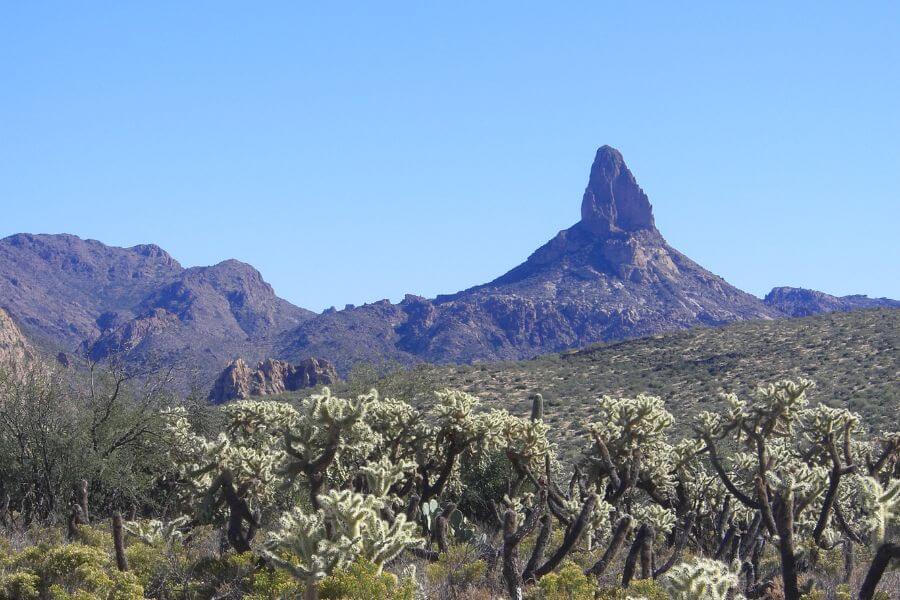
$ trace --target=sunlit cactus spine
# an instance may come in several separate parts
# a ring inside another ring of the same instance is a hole
[[[732,591],[737,589],[739,584],[738,576],[726,565],[717,561],[698,557],[689,562],[682,563],[675,566],[662,578],[662,584],[672,600],[732,600],[741,596],[731,595]]]

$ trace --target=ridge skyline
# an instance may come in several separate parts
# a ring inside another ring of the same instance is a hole
[[[398,289],[389,294],[357,298],[340,299],[324,306],[301,296],[294,296],[283,292],[277,282],[269,276],[264,265],[266,261],[260,262],[223,253],[224,258],[204,263],[189,261],[182,262],[177,256],[177,251],[152,239],[142,239],[130,245],[112,241],[107,238],[85,236],[76,231],[46,232],[20,231],[10,233],[0,238],[5,239],[21,234],[70,236],[88,242],[94,241],[113,248],[131,249],[144,246],[156,248],[163,252],[186,269],[218,266],[233,261],[252,267],[264,276],[265,280],[275,289],[278,296],[297,306],[320,314],[333,309],[340,309],[345,306],[359,306],[387,300],[393,303],[399,303],[405,297],[411,295],[434,299],[451,296],[474,287],[480,287],[486,284],[477,283],[479,275],[470,275],[466,277],[471,283],[459,285],[441,283],[436,290],[436,285],[419,287],[414,284],[402,284],[405,289]],[[887,298],[891,295],[878,293],[871,290],[822,288],[806,283],[788,280],[786,276],[780,279],[776,277],[768,286],[761,289],[747,289],[753,296],[762,299],[776,287],[795,287],[820,291],[837,296],[846,295],[858,295],[873,298]],[[686,233],[665,227],[667,235],[679,240],[678,244],[684,246]],[[654,211],[658,205],[655,201],[649,204],[651,228],[656,228]],[[597,153],[609,148],[622,161],[622,154],[614,146],[604,145],[597,149]],[[737,276],[728,269],[723,270],[713,268],[713,272],[727,274],[728,280],[733,280]],[[489,257],[501,248],[499,244],[481,255]],[[478,260],[468,263],[475,272],[479,271]],[[546,240],[547,231],[542,234],[534,234],[539,240]],[[522,241],[517,245],[526,246],[534,247],[531,241]],[[387,267],[377,273],[384,276],[392,271]],[[563,219],[569,219],[568,211],[560,210]],[[488,276],[490,281],[501,276],[496,274]],[[646,194],[640,190],[646,201]],[[786,261],[786,266],[790,266],[790,261]],[[586,190],[590,189],[590,182]],[[582,218],[584,210],[582,206]]]
[[[0,241],[0,305],[32,335],[55,347],[97,360],[120,355],[140,365],[155,360],[194,365],[204,381],[238,358],[252,362],[272,358],[298,363],[311,357],[327,360],[343,375],[359,363],[465,363],[482,360],[516,360],[597,343],[637,337],[701,325],[718,326],[737,321],[780,318],[879,306],[900,306],[900,302],[858,294],[840,297],[804,288],[774,286],[763,299],[743,291],[674,248],[657,228],[652,204],[618,150],[602,145],[595,154],[581,202],[580,219],[545,242],[518,265],[482,284],[430,298],[409,292],[398,303],[387,299],[314,312],[279,297],[256,266],[232,258],[209,266],[185,268],[156,243],[120,248],[70,235],[15,234]],[[331,265],[319,255],[316,262],[326,269]]]

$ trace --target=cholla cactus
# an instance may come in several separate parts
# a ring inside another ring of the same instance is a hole
[[[173,441],[171,453],[173,461],[179,469],[186,501],[191,504],[199,522],[221,523],[227,514],[227,539],[235,549],[242,552],[250,549],[250,543],[258,526],[255,514],[272,503],[277,489],[278,477],[277,468],[284,458],[279,428],[296,419],[296,413],[288,405],[272,402],[245,400],[228,405],[224,410],[227,420],[224,431],[213,441],[193,432],[183,407],[168,411],[168,431]]]
[[[308,597],[315,597],[316,583],[334,570],[362,557],[374,563],[380,572],[384,565],[409,547],[421,545],[424,541],[417,536],[415,524],[406,521],[405,515],[400,514],[391,522],[382,518],[379,511],[383,499],[345,490],[328,492],[319,497],[320,510],[310,515],[298,507],[282,516],[279,526],[267,539],[265,555],[272,563],[283,568],[306,583]]]
[[[377,461],[366,465],[359,469],[360,473],[364,478],[366,483],[365,488],[368,493],[380,497],[387,497],[391,488],[408,477],[416,469],[416,463],[408,460],[394,461],[385,456]]]
[[[883,542],[889,525],[900,523],[900,480],[891,480],[886,486],[873,477],[855,474],[844,478],[847,484],[840,495],[838,503],[842,508],[845,518],[849,519],[852,525],[858,528],[860,534],[873,545]]]
[[[529,468],[534,472],[543,468],[545,459],[552,449],[548,439],[549,427],[541,419],[535,420],[513,416],[504,410],[493,410],[486,414],[481,420],[485,435],[486,449],[499,449],[513,462],[516,468]]]
[[[164,544],[166,547],[170,547],[177,543],[181,543],[184,538],[182,530],[188,523],[190,519],[186,516],[182,516],[170,521],[155,520],[143,521],[129,521],[124,524],[125,530],[131,535],[137,538],[148,545]]]
[[[674,487],[675,459],[679,459],[665,439],[674,422],[673,416],[665,409],[663,400],[654,396],[640,395],[635,398],[614,398],[605,396],[598,400],[598,410],[594,420],[587,427],[594,441],[587,456],[600,478],[610,477],[611,485],[608,493],[612,497],[619,497],[636,484],[639,477],[661,494],[670,494]]]
[[[303,475],[308,485],[310,502],[314,508],[318,508],[318,498],[328,478],[344,480],[355,471],[354,464],[362,461],[375,447],[375,434],[362,420],[368,407],[379,400],[375,392],[349,400],[333,396],[329,388],[323,388],[322,393],[311,396],[303,404],[300,415],[284,433],[284,449],[287,455],[280,472],[288,484],[295,484],[297,475]]]
[[[662,583],[672,600],[723,600],[743,598],[739,595],[729,595],[732,591],[737,589],[739,583],[737,573],[733,571],[725,564],[714,560],[698,557],[691,561],[682,563],[675,566],[663,577]]]
[[[328,539],[325,523],[321,513],[308,513],[298,507],[282,515],[277,528],[269,534],[264,555],[274,564],[286,570],[296,578],[305,581],[308,587],[314,587],[316,582],[324,578],[335,568],[347,561],[351,560],[353,541],[342,537],[335,542]]]
[[[673,510],[664,508],[657,504],[643,504],[634,506],[631,511],[634,522],[644,524],[651,526],[657,535],[664,536],[670,533],[676,525],[676,516]]]

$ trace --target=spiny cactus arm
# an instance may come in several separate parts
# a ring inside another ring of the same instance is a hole
[[[848,522],[841,506],[836,502],[833,508],[834,512],[835,520],[839,527],[847,536],[853,542],[860,545],[866,544],[861,535],[854,531]]]
[[[419,510],[421,500],[418,494],[413,493],[408,496],[407,506],[404,512],[408,521],[414,521]]]
[[[762,508],[761,503],[752,499],[752,498],[740,490],[735,484],[724,467],[718,454],[717,448],[712,436],[708,434],[704,434],[704,440],[709,457],[714,470],[717,474],[728,491],[743,504],[749,508],[758,510]]]
[[[120,512],[114,512],[112,519],[112,534],[116,564],[119,571],[123,572],[128,571],[129,567],[126,555],[123,534],[123,522]]]
[[[731,523],[721,540],[713,556],[717,560],[721,560],[725,553],[731,545],[736,535],[737,531],[736,525]]]
[[[741,541],[740,550],[741,556],[746,557],[750,555],[755,545],[759,539],[759,531],[762,524],[762,516],[760,512],[756,512],[752,521]]]
[[[325,443],[322,453],[308,464],[307,470],[314,473],[323,472],[334,460],[337,454],[340,444],[341,434],[344,429],[343,421],[332,421],[329,425]]]
[[[542,561],[552,533],[552,516],[548,513],[543,513],[540,518],[540,528],[529,560],[525,567],[522,578],[526,582],[532,582],[534,579],[534,572]]]
[[[542,566],[535,570],[535,574],[537,578],[542,577],[556,568],[574,547],[580,539],[586,528],[599,499],[597,494],[590,494],[585,501],[578,516],[567,529],[563,541],[556,551]]]
[[[638,556],[644,544],[646,538],[653,535],[652,527],[645,523],[638,529],[638,532],[626,558],[623,570],[622,579],[622,587],[627,588],[632,580]]]
[[[593,566],[586,570],[585,574],[599,577],[603,575],[621,549],[627,536],[631,530],[632,522],[632,516],[626,515],[619,520],[612,537],[609,545],[603,555]]]
[[[866,457],[867,466],[870,476],[874,476],[880,473],[887,464],[895,462],[900,458],[900,433],[893,433],[886,436],[882,441],[882,451],[878,457],[873,461],[870,455]]]
[[[516,516],[514,510],[509,507],[504,515],[503,522],[503,533],[504,543],[502,549],[502,574],[505,581],[509,595],[512,600],[521,600],[523,583],[522,578],[518,570],[517,562],[518,554],[517,549],[518,543],[513,543],[516,526]]]
[[[822,536],[828,524],[835,502],[840,484],[840,480],[843,475],[849,474],[856,471],[856,467],[852,465],[846,467],[842,466],[839,459],[836,459],[836,453],[834,453],[833,461],[833,467],[830,472],[828,486],[817,520],[812,536],[813,540],[820,545],[822,544]]]
[[[618,489],[621,485],[621,480],[619,476],[619,472],[612,460],[608,448],[606,444],[598,433],[594,432],[593,436],[599,457],[600,464],[603,470],[601,474],[609,477],[613,489]]]
[[[457,508],[456,504],[451,502],[446,505],[436,520],[436,525],[434,533],[434,538],[441,552],[447,552],[449,549],[449,517],[455,512]]]
[[[731,504],[732,495],[725,495],[722,501],[722,507],[717,516],[715,530],[716,535],[720,540],[725,531],[725,525],[729,522],[732,515]]]
[[[532,404],[531,417],[531,421],[542,420],[544,416],[544,402],[543,397],[540,393],[536,393],[531,396]]]
[[[246,552],[250,550],[250,544],[259,525],[257,520],[252,513],[240,490],[235,489],[231,471],[225,470],[220,477],[222,493],[225,500],[229,507],[229,518],[227,532],[227,538],[232,547],[239,552]],[[247,532],[243,528],[243,524],[246,520],[248,525]]]
[[[421,479],[421,501],[424,502],[433,498],[440,496],[450,479],[459,456],[465,449],[468,444],[459,444],[452,441],[446,449],[446,453],[443,461],[437,474],[437,478],[434,484],[430,483],[428,470],[420,467]]]
[[[512,531],[508,529],[509,521],[509,515],[512,511],[511,509],[507,511],[506,519],[504,523],[504,542],[517,545],[529,534],[533,531],[544,512],[544,508],[546,504],[546,488],[541,488],[537,499],[529,514],[522,525],[517,528],[514,527],[515,520],[512,521],[513,527]]]
[[[781,495],[775,498],[774,515],[778,537],[778,545],[781,561],[782,580],[784,588],[785,600],[800,600],[800,594],[798,579],[798,569],[794,538],[794,497],[793,490],[789,488]]]
[[[524,538],[534,529],[543,513],[547,499],[546,488],[541,487],[538,499],[523,523],[517,527],[517,517],[516,510],[512,507],[508,507],[503,517],[503,545],[501,553],[503,558],[502,572],[511,598],[519,600],[522,596],[523,579],[518,566],[518,547]]]
[[[690,536],[696,516],[695,512],[691,511],[686,516],[681,530],[676,541],[675,548],[673,552],[667,561],[653,572],[653,578],[657,579],[668,571],[678,562]]]
[[[656,486],[652,480],[643,478],[639,478],[635,487],[645,492],[651,500],[662,506],[669,508],[673,507],[673,501],[667,496]]]
[[[280,471],[285,477],[285,486],[291,486],[292,478],[299,474],[305,475],[309,485],[309,498],[313,508],[318,509],[319,505],[318,497],[322,492],[325,481],[325,473],[336,457],[340,446],[342,427],[336,422],[331,422],[328,427],[326,437],[322,451],[316,458],[312,459],[304,453],[296,449],[295,444],[301,441],[289,432],[285,432],[285,451],[294,460]]]
[[[859,594],[859,600],[872,600],[878,585],[889,563],[893,560],[900,559],[900,544],[892,543],[883,543],[878,549],[865,578]]]

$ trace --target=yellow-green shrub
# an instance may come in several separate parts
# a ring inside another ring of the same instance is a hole
[[[25,571],[21,571],[0,577],[0,599],[5,600],[36,600],[39,596],[39,590],[40,578],[33,573]]]
[[[651,579],[641,579],[637,580],[633,580],[627,589],[617,588],[604,588],[597,596],[598,600],[625,600],[635,598],[641,598],[647,600],[670,600],[668,595],[659,583]]]
[[[429,583],[436,585],[446,585],[453,589],[461,589],[474,584],[483,578],[487,569],[486,563],[482,560],[475,557],[473,550],[470,546],[460,544],[449,548],[448,552],[441,554],[436,562],[426,565],[426,577]]]
[[[385,572],[379,573],[377,567],[369,561],[359,560],[343,569],[339,569],[321,581],[319,585],[319,593],[322,600],[414,600],[415,586],[414,582],[408,579],[401,581],[393,574]]]
[[[0,597],[7,598],[49,597],[55,600],[64,600],[80,598],[108,598],[118,600],[138,600],[143,598],[143,588],[134,574],[117,570],[110,556],[102,550],[79,543],[52,545],[41,543],[13,555],[7,563],[7,574],[3,576]]]
[[[593,600],[596,592],[596,585],[590,578],[585,575],[583,569],[574,563],[566,561],[559,569],[542,577],[535,589],[531,591],[530,597],[536,600]]]

